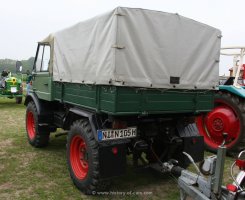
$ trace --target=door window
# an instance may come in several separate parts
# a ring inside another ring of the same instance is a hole
[[[49,67],[50,59],[50,46],[48,45],[40,45],[38,51],[38,53],[36,61],[36,72],[47,72]]]

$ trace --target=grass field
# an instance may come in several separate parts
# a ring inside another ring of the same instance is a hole
[[[30,146],[27,141],[25,127],[25,106],[16,104],[14,100],[6,99],[0,99],[0,199],[102,199],[153,199],[164,199],[168,200],[178,199],[179,195],[177,184],[173,178],[167,175],[161,175],[153,173],[149,170],[139,171],[135,171],[132,166],[131,159],[128,157],[128,167],[127,172],[124,176],[114,179],[110,191],[111,195],[91,196],[86,196],[77,190],[70,179],[66,164],[66,158],[65,154],[66,150],[66,136],[55,138],[53,133],[48,147],[41,149],[36,149]],[[229,168],[233,159],[229,158],[226,161],[225,182],[231,181],[228,177],[229,172]],[[122,195],[127,191],[131,195]],[[137,194],[130,193],[130,191],[137,192]]]

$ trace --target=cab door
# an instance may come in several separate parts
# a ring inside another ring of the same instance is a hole
[[[38,44],[33,70],[32,77],[32,91],[37,94],[38,98],[49,101],[53,100],[52,99],[52,78],[50,70],[50,53],[51,53],[49,44]]]

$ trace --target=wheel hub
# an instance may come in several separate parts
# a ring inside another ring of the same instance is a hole
[[[220,143],[224,140],[223,139],[222,133],[224,132],[228,133],[228,138],[226,139],[232,139],[234,132],[237,132],[237,118],[233,111],[229,108],[224,106],[218,106],[206,116],[205,121],[207,132],[208,130],[209,137]]]
[[[200,134],[204,136],[205,143],[210,147],[214,149],[217,149],[219,145],[223,142],[224,138],[223,137],[223,133],[227,133],[228,135],[226,139],[227,145],[226,145],[228,148],[235,144],[236,141],[240,133],[241,124],[240,119],[235,109],[227,102],[220,99],[217,99],[214,103],[218,104],[213,110],[206,115],[199,116],[197,119],[196,123]]]
[[[225,128],[224,127],[222,119],[218,118],[214,119],[212,126],[212,128],[216,131],[221,131]]]
[[[70,144],[70,158],[71,166],[75,176],[79,179],[82,180],[87,176],[89,166],[88,165],[88,157],[86,145],[82,137],[78,135],[76,136],[74,136]]]
[[[80,148],[80,160],[82,167],[86,168],[87,166],[88,158],[86,150],[83,146],[81,147]]]
[[[29,111],[27,114],[27,121],[26,119],[27,123],[27,131],[28,135],[31,140],[35,138],[36,134],[35,127],[35,122],[33,113]]]

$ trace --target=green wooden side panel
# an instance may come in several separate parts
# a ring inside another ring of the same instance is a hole
[[[116,99],[117,88],[115,87],[101,86],[97,86],[98,92],[98,102],[99,106],[98,108],[102,111],[106,112],[115,113],[117,112],[116,107],[116,103],[117,97]]]
[[[129,112],[129,113],[137,111],[140,112],[142,112],[143,102],[144,102],[142,90],[141,92],[138,88],[138,90],[134,88],[128,88],[120,87],[122,88],[117,88],[117,103],[116,108],[118,112]]]
[[[170,90],[145,89],[124,87],[108,86],[101,86],[54,82],[54,98],[57,100],[92,109],[98,112],[104,112],[116,115],[117,114],[139,114],[172,113],[190,113],[207,112],[213,108],[214,92],[216,91],[202,91],[192,90],[194,91]]]
[[[213,108],[213,99],[214,93],[210,91],[208,92],[196,91],[183,92],[179,90],[158,91],[160,90],[138,90],[133,89],[129,92],[127,88],[118,88],[117,109],[118,112],[135,112],[136,109],[142,113],[155,113],[162,112],[166,113],[187,112],[192,112],[207,111]]]
[[[67,84],[55,82],[54,85],[54,98],[57,100],[62,100],[65,102],[74,103],[72,104],[80,105],[90,108],[95,109],[97,105],[96,99],[97,95],[97,88],[96,86],[80,84],[65,83]]]

